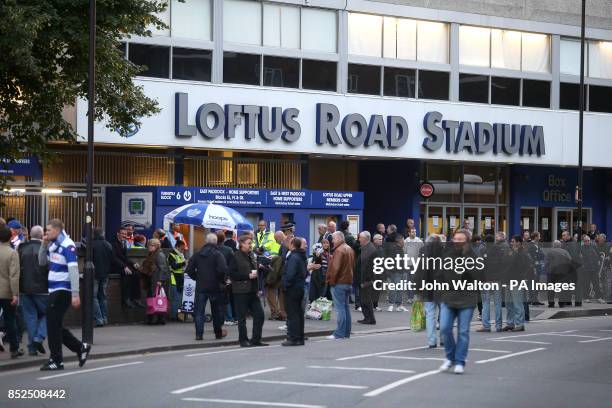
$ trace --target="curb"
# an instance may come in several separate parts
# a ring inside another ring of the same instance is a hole
[[[547,319],[556,319],[569,318],[584,317],[607,316],[612,314],[612,309],[608,308],[603,309],[589,309],[561,310],[557,311]]]

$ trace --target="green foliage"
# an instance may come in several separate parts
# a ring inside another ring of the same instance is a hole
[[[61,117],[63,108],[74,104],[78,98],[86,98],[88,87],[89,0],[0,0],[0,157],[13,160],[27,154],[35,154],[44,160],[49,158],[48,142],[55,141],[76,141],[76,130]],[[109,127],[121,133],[126,132],[142,118],[158,112],[157,103],[144,95],[142,88],[131,82],[140,68],[125,60],[119,48],[119,40],[131,35],[150,36],[149,27],[167,28],[155,15],[167,8],[166,1],[130,0],[97,0],[96,63],[96,120],[106,118]]]

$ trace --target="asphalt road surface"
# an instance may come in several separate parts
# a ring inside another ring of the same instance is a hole
[[[81,369],[68,363],[64,372],[43,373],[34,369],[0,373],[0,407],[164,407],[287,407],[292,408],[343,407],[513,407],[610,407],[612,384],[612,316],[532,322],[523,333],[471,333],[470,348],[465,375],[438,371],[444,357],[443,349],[425,349],[425,334],[406,331],[353,336],[350,340],[330,340],[311,338],[304,347],[281,347],[277,341],[268,347],[243,349],[234,347],[172,352],[91,361]],[[58,390],[65,393],[64,399],[8,399],[9,390]]]

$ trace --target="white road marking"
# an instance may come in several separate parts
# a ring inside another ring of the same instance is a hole
[[[268,406],[280,407],[297,408],[326,408],[325,406],[315,405],[299,404],[291,403],[269,402],[262,401],[242,400],[217,399],[197,398],[183,398],[182,401],[199,402],[210,402],[217,403],[236,404],[245,405]]]
[[[44,380],[62,377],[73,375],[77,375],[86,373],[91,372],[121,367],[135,365],[144,363],[141,361],[133,362],[129,363],[119,364],[88,369],[68,372],[63,372],[65,373],[51,375],[38,378],[38,380]]]
[[[303,382],[285,381],[267,380],[249,379],[245,379],[244,382],[257,383],[273,384],[286,385],[293,385],[311,387],[339,388],[346,389],[365,389],[369,388],[368,386],[350,385],[337,384],[321,383],[311,383]]]
[[[603,337],[605,338],[600,338],[588,340],[584,340],[578,342],[580,343],[590,343],[595,342],[608,340],[612,340],[612,337]]]
[[[384,355],[380,356],[376,356],[379,358],[396,359],[411,360],[430,360],[441,361],[445,361],[445,359],[444,358],[426,357],[420,357],[400,356],[395,356]]]
[[[407,383],[415,381],[419,379],[423,378],[440,373],[442,371],[438,369],[439,370],[434,370],[421,373],[399,380],[364,394],[365,397],[372,397],[377,396],[385,392],[398,387]]]
[[[323,369],[346,370],[362,371],[383,372],[407,373],[416,373],[412,370],[396,369],[383,368],[365,367],[353,367],[331,366],[308,366],[308,368],[319,369]]]
[[[612,329],[600,329],[600,331],[607,332],[612,332]]]
[[[185,357],[192,357],[208,355],[224,353],[240,351],[251,351],[258,348],[255,347],[249,348],[236,347],[238,348],[227,349],[225,350],[214,351],[198,353],[185,355]],[[265,348],[280,347],[280,345],[279,345],[271,345]]]
[[[545,345],[549,345],[553,343],[547,342],[535,341],[525,340],[521,340],[503,339],[499,339],[497,340],[493,340],[491,341],[500,342],[504,342],[523,343],[536,344]]]
[[[511,339],[517,338],[528,337],[543,335],[555,335],[571,333],[578,331],[579,330],[566,330],[568,331],[552,332],[547,332],[533,333],[518,335],[513,335],[502,337],[494,337],[487,339],[490,340]]]
[[[568,337],[572,337],[587,338],[596,339],[600,337],[596,336],[582,335],[574,334],[548,334],[553,336]]]
[[[539,351],[544,350],[546,350],[546,348],[535,348],[537,349],[532,349],[519,352],[505,355],[488,359],[484,360],[480,360],[475,362],[476,364],[480,364],[492,362],[500,360],[514,357]]]
[[[210,386],[243,378],[255,375],[276,371],[283,370],[286,368],[284,367],[277,367],[273,368],[255,371],[228,377],[223,378],[192,386],[172,391],[171,394],[180,394],[202,388]]]
[[[340,361],[344,361],[348,360],[364,358],[377,356],[397,353],[422,349],[428,348],[428,346],[420,346],[422,347],[417,347],[405,349],[393,350],[382,352],[373,353],[357,355],[353,356],[338,358],[335,360]]]
[[[485,352],[496,353],[500,353],[504,354],[507,353],[511,353],[511,351],[501,350],[484,349],[476,348],[469,348],[469,351],[476,351]]]

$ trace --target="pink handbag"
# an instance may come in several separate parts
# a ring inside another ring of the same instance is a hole
[[[164,290],[161,286],[157,288],[156,296],[147,298],[147,315],[166,314],[168,309],[168,301]]]

